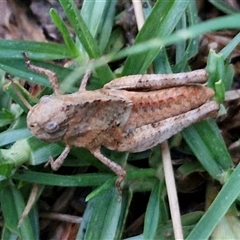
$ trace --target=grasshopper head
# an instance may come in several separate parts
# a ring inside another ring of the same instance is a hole
[[[62,140],[68,128],[67,123],[67,117],[64,110],[65,106],[64,102],[60,99],[58,99],[54,96],[45,96],[41,98],[40,102],[33,107],[29,112],[27,118],[27,125],[33,135],[41,140],[49,142],[57,142]]]

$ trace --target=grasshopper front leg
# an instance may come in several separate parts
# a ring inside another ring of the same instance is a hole
[[[51,156],[48,161],[44,166],[45,167],[47,167],[50,163],[52,170],[56,171],[61,167],[63,163],[70,151],[70,147],[68,144],[63,151],[58,157],[57,159],[53,160],[53,159]]]
[[[26,64],[29,69],[35,72],[46,75],[53,88],[54,94],[57,95],[61,95],[59,82],[58,81],[57,77],[55,73],[48,69],[45,69],[31,64],[31,63],[26,53],[24,52],[23,54],[25,61]]]

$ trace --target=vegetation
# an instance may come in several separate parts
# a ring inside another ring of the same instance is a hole
[[[1,95],[0,102],[0,147],[0,199],[3,218],[2,239],[40,239],[39,216],[42,214],[38,210],[40,200],[45,197],[44,192],[58,188],[58,192],[66,187],[86,189],[87,194],[83,193],[80,197],[87,197],[88,202],[82,217],[77,219],[81,221],[76,239],[118,239],[122,238],[135,239],[166,239],[173,238],[171,219],[168,208],[160,148],[136,154],[118,153],[103,149],[104,153],[115,161],[126,166],[127,173],[126,188],[120,197],[114,185],[116,176],[95,159],[86,149],[73,148],[61,169],[56,173],[49,168],[44,168],[44,164],[50,156],[57,157],[65,147],[60,143],[51,144],[42,142],[32,136],[26,126],[26,118],[28,110],[21,95],[32,105],[36,104],[41,96],[52,93],[51,87],[46,76],[31,72],[25,65],[22,53],[27,52],[33,64],[55,71],[64,92],[75,92],[86,69],[94,70],[88,86],[89,90],[99,88],[119,75],[127,75],[145,73],[150,66],[158,73],[184,72],[190,70],[189,60],[199,52],[198,37],[202,34],[219,30],[238,28],[240,15],[222,3],[218,7],[228,15],[200,23],[197,22],[197,12],[195,1],[157,1],[153,4],[149,1],[145,1],[144,15],[148,17],[131,47],[126,47],[123,36],[115,25],[117,1],[84,1],[80,13],[73,0],[59,1],[68,19],[67,25],[53,8],[49,11],[52,19],[64,39],[65,44],[15,40],[0,40]],[[203,182],[209,187],[206,196],[206,212],[188,208],[181,218],[184,236],[188,239],[208,239],[211,234],[217,238],[220,234],[222,220],[233,226],[239,226],[237,202],[240,191],[240,165],[233,169],[234,164],[215,121],[211,119],[193,125],[182,132],[183,140],[179,134],[168,142],[173,150],[191,158],[191,161],[185,161],[175,168],[175,175],[180,179],[201,179],[191,188],[196,189],[198,185]],[[230,54],[240,41],[239,33],[217,54],[211,51],[208,57],[207,69],[210,74],[208,85],[216,91],[216,101],[223,102],[224,91],[230,89],[233,72],[228,60]],[[138,205],[139,198],[146,199],[141,212],[145,214],[143,224],[138,228],[138,232],[132,232],[132,238],[129,229],[133,229],[131,223],[138,217],[133,210],[133,204]],[[19,78],[43,86],[35,97],[19,83]],[[240,237],[239,228],[228,230],[228,238]],[[64,67],[52,60],[70,59],[71,65]],[[224,187],[214,193],[213,179]],[[27,215],[21,218],[29,198],[33,201],[28,206]],[[13,81],[6,81],[6,72],[14,76]],[[168,50],[174,46],[175,53],[171,54]],[[212,203],[210,199],[212,193],[215,199]],[[212,0],[213,5],[221,2]],[[190,186],[184,182],[184,189]],[[209,177],[199,178],[202,174]],[[223,104],[220,113],[224,112]],[[96,60],[89,63],[89,59]]]

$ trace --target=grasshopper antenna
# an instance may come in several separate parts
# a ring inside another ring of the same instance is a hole
[[[84,75],[82,79],[81,84],[79,88],[79,92],[84,91],[86,90],[86,86],[91,74],[91,71],[87,71]]]
[[[50,82],[53,88],[54,94],[57,95],[61,95],[59,82],[58,81],[56,74],[50,70],[39,67],[31,64],[31,63],[26,52],[23,52],[23,54],[27,68],[31,70],[38,73],[43,74],[48,77],[49,82]]]
[[[12,81],[11,80],[12,86],[15,92],[24,105],[30,110],[32,109],[32,107],[24,97],[19,91],[16,87],[14,82]]]
[[[86,86],[89,79],[91,75],[91,73],[92,73],[90,69],[91,69],[91,66],[94,61],[95,60],[91,59],[88,64],[89,68],[89,69],[86,70],[86,72],[83,77],[78,91],[80,91],[78,92],[84,91],[86,90]]]

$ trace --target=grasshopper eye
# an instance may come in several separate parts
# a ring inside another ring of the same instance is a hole
[[[43,103],[48,103],[51,99],[51,97],[46,95],[46,96],[41,97],[40,102]]]
[[[47,122],[44,128],[46,132],[51,133],[56,132],[59,128],[59,127],[58,123],[57,123],[53,121],[49,121],[51,122]]]

